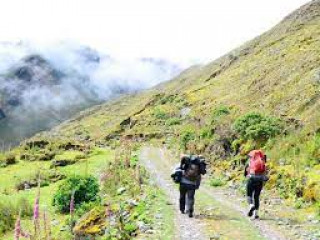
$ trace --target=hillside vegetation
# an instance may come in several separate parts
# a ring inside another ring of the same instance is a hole
[[[318,111],[320,102],[320,1],[313,1],[294,12],[271,30],[207,65],[191,67],[176,78],[155,88],[140,94],[127,96],[84,112],[80,116],[61,125],[52,131],[37,137],[65,137],[100,145],[115,145],[121,136],[140,141],[147,141],[157,139],[174,148],[178,146],[183,149],[196,147],[196,151],[206,155],[211,162],[212,168],[218,168],[222,175],[229,181],[233,180],[238,181],[237,177],[246,160],[246,154],[253,148],[264,148],[267,152],[271,169],[270,189],[276,188],[286,198],[308,204],[312,204],[318,201],[320,161],[320,112]]]
[[[270,180],[267,186],[271,195],[279,196],[289,205],[301,210],[301,215],[306,212],[316,218],[320,216],[320,112],[318,111],[320,103],[320,0],[315,0],[295,11],[274,28],[222,57],[204,66],[193,66],[174,79],[142,93],[124,96],[120,98],[84,111],[76,117],[47,132],[40,133],[19,147],[1,155],[3,172],[9,172],[26,164],[26,158],[37,163],[45,158],[55,163],[60,160],[65,160],[68,168],[73,169],[81,164],[85,172],[85,162],[92,158],[92,149],[121,149],[123,140],[135,142],[138,146],[140,142],[157,142],[165,145],[174,150],[200,153],[206,156],[211,168],[212,185],[218,186],[227,184],[242,190],[242,173],[246,160],[247,153],[254,148],[262,148],[267,152],[270,171]],[[48,140],[47,147],[34,148],[32,143]],[[11,183],[2,180],[11,186],[0,190],[0,194],[8,195],[12,191]],[[137,190],[132,196],[145,196],[145,192]],[[61,178],[71,176],[68,172],[61,171]],[[128,229],[134,233],[138,226],[129,225]],[[107,189],[117,190],[110,184]],[[111,172],[117,176],[117,171],[113,168]],[[116,194],[111,199],[119,200]],[[77,229],[83,230],[81,223]]]

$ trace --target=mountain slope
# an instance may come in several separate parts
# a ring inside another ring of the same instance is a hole
[[[235,107],[241,112],[256,110],[279,116],[293,117],[302,121],[304,125],[312,131],[319,125],[320,113],[315,110],[319,107],[320,73],[320,1],[312,1],[286,18],[278,25],[264,34],[236,49],[215,61],[205,66],[196,66],[189,69],[176,78],[153,89],[138,95],[131,95],[82,114],[81,121],[75,120],[71,124],[65,124],[60,128],[70,130],[80,125],[86,128],[86,122],[89,122],[98,115],[105,115],[107,124],[104,130],[108,133],[112,130],[109,125],[116,127],[119,122],[130,116],[136,121],[136,125],[131,131],[139,131],[139,126],[147,126],[156,130],[162,129],[161,124],[157,125],[150,111],[155,107],[168,105],[169,111],[172,116],[179,116],[179,110],[186,106],[191,107],[193,115],[204,117],[210,114],[215,107],[222,104]],[[100,127],[104,128],[103,120],[90,122],[90,128]],[[168,104],[172,101],[181,100],[179,104]],[[159,101],[166,98],[170,99],[167,104],[162,104],[165,100]],[[114,120],[116,124],[110,124],[110,119]]]

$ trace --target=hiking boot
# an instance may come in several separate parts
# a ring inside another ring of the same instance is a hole
[[[185,211],[184,210],[180,210],[181,214],[185,214]]]
[[[252,217],[253,214],[255,210],[255,206],[252,204],[250,204],[250,207],[247,215],[249,216],[247,217]]]
[[[189,212],[188,216],[190,217],[188,218],[192,218],[193,216],[193,212]]]

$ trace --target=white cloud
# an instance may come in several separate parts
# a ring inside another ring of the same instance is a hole
[[[207,61],[215,58],[245,41],[251,39],[274,25],[292,11],[308,1],[304,0],[270,0],[266,1],[248,0],[222,0],[218,1],[208,0],[109,0],[3,0],[0,4],[0,41],[25,39],[46,44],[61,40],[71,40],[86,44],[113,55],[117,55],[123,58],[150,57],[156,57],[167,58],[187,65],[192,62]]]

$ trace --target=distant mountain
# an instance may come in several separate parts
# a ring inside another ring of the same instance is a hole
[[[179,67],[164,60],[152,60],[139,59],[130,66],[130,71],[126,70],[127,66],[107,55],[100,55],[97,51],[87,47],[69,46],[65,49],[51,49],[33,54],[31,50],[26,50],[27,54],[19,60],[8,65],[0,75],[0,138],[4,145],[15,143],[27,136],[51,127],[69,118],[74,114],[86,108],[103,102],[118,95],[137,91],[152,85],[152,80],[162,81],[168,79],[180,71]],[[22,46],[9,45],[11,51]],[[4,59],[11,59],[9,51]],[[135,64],[143,69],[135,70]],[[123,76],[121,71],[126,72]]]

